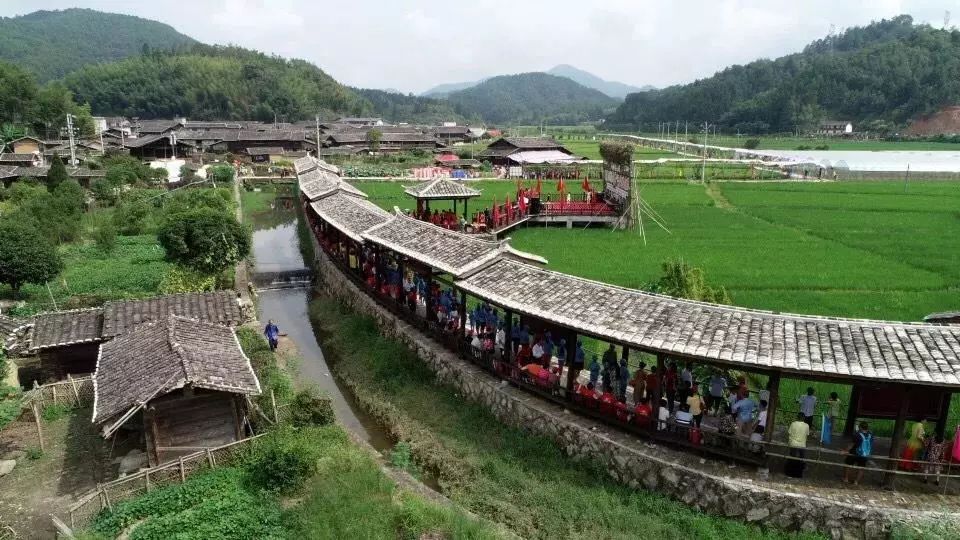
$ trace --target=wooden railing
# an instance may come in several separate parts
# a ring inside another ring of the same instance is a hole
[[[183,483],[189,476],[198,471],[232,464],[242,450],[252,441],[266,434],[262,434],[217,447],[204,449],[179,458],[100,485],[94,490],[82,496],[66,510],[66,520],[51,516],[60,535],[70,538],[73,530],[81,530],[88,527],[100,512],[111,509],[117,503],[135,498],[160,487]]]

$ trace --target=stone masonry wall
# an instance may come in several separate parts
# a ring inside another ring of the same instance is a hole
[[[836,539],[872,539],[888,537],[893,522],[904,520],[916,520],[918,512],[850,504],[800,493],[784,492],[753,483],[749,479],[724,477],[678,463],[669,452],[593,421],[568,412],[561,407],[506,384],[474,365],[461,359],[382,307],[355,286],[317,247],[317,267],[322,286],[328,294],[351,306],[357,312],[373,317],[384,335],[405,344],[433,369],[439,381],[453,386],[468,399],[488,407],[500,421],[552,438],[571,458],[603,463],[612,478],[633,488],[655,491],[708,513],[787,530],[820,531]],[[929,518],[944,517],[931,512]]]

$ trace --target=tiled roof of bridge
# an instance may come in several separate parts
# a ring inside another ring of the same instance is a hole
[[[459,287],[505,308],[571,328],[604,339],[650,351],[706,360],[749,368],[768,369],[807,375],[960,386],[960,327],[781,314],[685,300],[619,287],[571,276],[508,260],[501,260],[456,283]]]
[[[460,182],[443,177],[423,182],[415,186],[405,187],[405,193],[419,199],[436,199],[469,198],[479,196],[481,192],[468,186]]]
[[[357,242],[363,242],[361,234],[368,229],[381,224],[391,219],[391,214],[365,199],[356,197],[346,193],[339,191],[331,195],[320,199],[312,203],[311,207],[318,216]]]
[[[299,181],[300,189],[303,194],[310,202],[331,194],[338,191],[343,191],[358,197],[366,198],[366,194],[353,186],[344,180],[338,175],[328,170],[321,168],[317,168],[299,175]]]
[[[461,276],[486,264],[502,256],[512,256],[545,263],[541,258],[514,250],[504,241],[494,241],[484,240],[473,235],[456,232],[408,216],[396,210],[396,215],[390,220],[363,233],[363,238],[455,276]]]

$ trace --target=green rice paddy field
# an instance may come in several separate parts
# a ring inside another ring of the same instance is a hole
[[[511,233],[514,246],[546,257],[552,269],[629,287],[639,287],[659,276],[661,263],[674,257],[704,269],[710,283],[727,287],[736,305],[787,312],[898,320],[918,320],[932,311],[960,309],[960,184],[948,182],[917,182],[905,191],[903,183],[869,182],[809,183],[712,183],[709,192],[701,184],[650,182],[639,184],[642,197],[663,217],[670,234],[646,222],[646,242],[637,231],[527,227]],[[403,195],[400,183],[361,182],[356,185],[385,208],[411,208],[413,200]],[[475,184],[484,194],[470,203],[470,209],[480,209],[508,195],[514,199],[516,182],[481,181]],[[555,192],[554,182],[544,182],[544,193]],[[576,193],[580,186],[568,181],[568,187]]]

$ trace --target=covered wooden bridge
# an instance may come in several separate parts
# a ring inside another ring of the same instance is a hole
[[[304,202],[309,204],[308,218],[322,248],[387,308],[433,333],[436,338],[503,377],[581,413],[602,417],[605,413],[573,402],[575,378],[567,375],[565,385],[536,386],[518,371],[509,340],[501,355],[474,353],[467,344],[466,308],[459,311],[460,323],[454,336],[435,327],[435,282],[443,283],[457,292],[462,307],[483,303],[502,308],[507,329],[518,319],[535,330],[548,331],[572,344],[583,336],[622,347],[624,358],[634,350],[654,356],[660,369],[669,361],[691,362],[753,374],[765,378],[769,392],[767,426],[776,426],[781,378],[834,382],[853,387],[844,431],[849,434],[857,418],[887,418],[895,420],[887,458],[874,456],[887,472],[885,480],[889,486],[895,476],[907,420],[934,419],[938,434],[944,434],[952,393],[960,388],[960,327],[784,314],[679,299],[597,282],[544,269],[545,260],[510,248],[509,241],[491,242],[431,225],[401,214],[390,215],[360,196],[338,190],[336,204],[310,198],[302,188]],[[766,455],[786,454],[784,443],[775,441],[776,429],[766,429],[761,452],[722,442],[708,449],[701,442],[695,450],[763,465]],[[683,447],[687,442],[666,433],[635,428],[628,416],[610,411],[608,423]],[[428,283],[415,307],[404,301],[396,283],[413,275]],[[567,346],[566,367],[574,363],[574,346]]]

